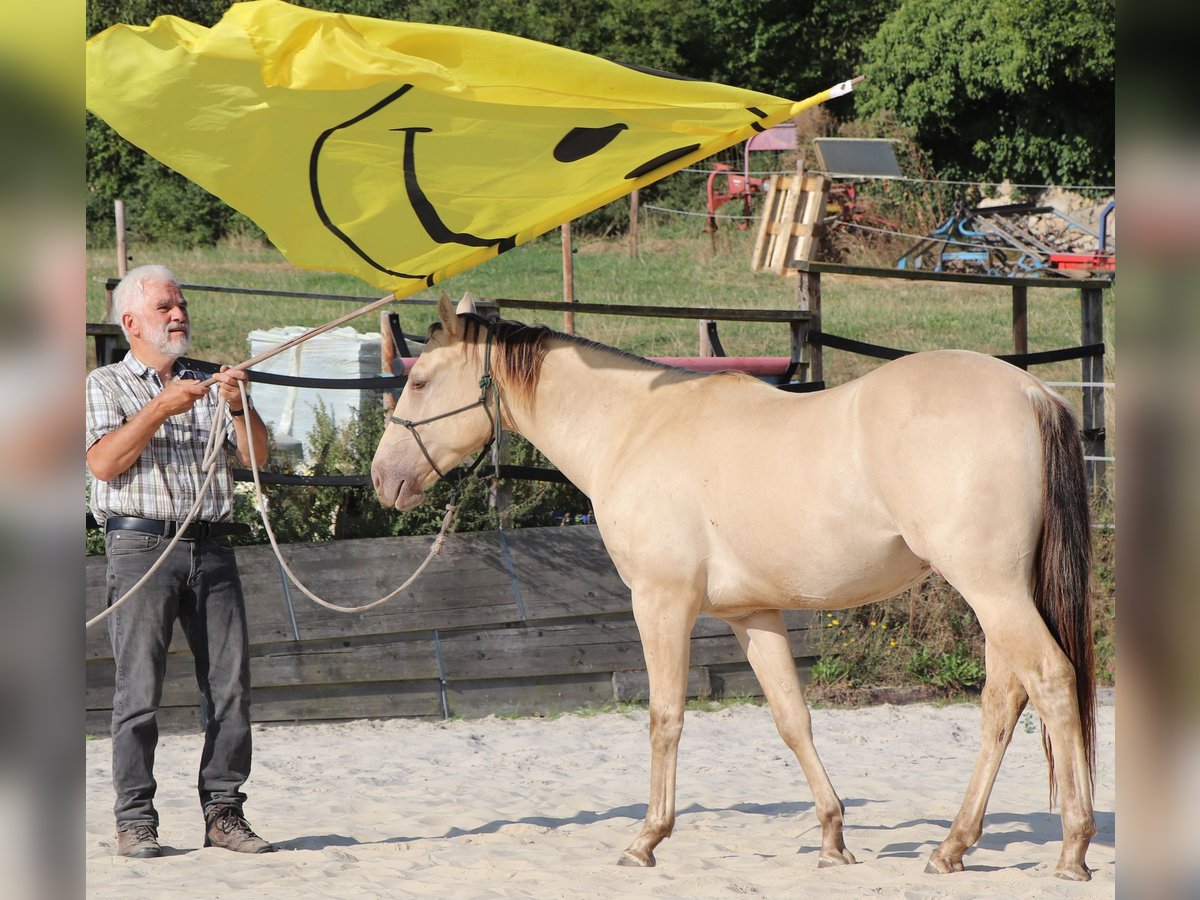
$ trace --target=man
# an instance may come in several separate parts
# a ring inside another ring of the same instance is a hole
[[[114,308],[131,349],[122,361],[90,372],[86,385],[86,460],[94,479],[90,509],[106,531],[108,605],[112,605],[144,576],[163,553],[194,504],[205,479],[203,459],[211,428],[223,431],[213,480],[182,539],[145,584],[107,619],[117,669],[112,720],[113,774],[119,855],[140,858],[160,857],[153,764],[158,732],[156,716],[174,622],[179,619],[193,655],[203,706],[208,713],[198,783],[206,831],[204,845],[255,854],[274,849],[252,831],[241,811],[246,796],[240,791],[251,769],[249,650],[242,588],[229,535],[240,529],[231,520],[232,494],[231,452],[247,464],[252,439],[257,460],[265,460],[269,448],[266,427],[253,408],[244,408],[238,385],[247,381],[245,373],[222,366],[217,391],[229,404],[222,421],[214,421],[218,398],[178,362],[191,343],[187,302],[173,273],[160,266],[144,266],[127,273],[113,293]]]

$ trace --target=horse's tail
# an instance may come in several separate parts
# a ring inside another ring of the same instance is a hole
[[[1094,781],[1095,731],[1095,692],[1093,624],[1090,580],[1092,552],[1088,491],[1078,422],[1072,410],[1059,397],[1045,390],[1031,392],[1042,438],[1043,460],[1043,527],[1037,555],[1034,590],[1035,603],[1048,628],[1074,668],[1076,696],[1087,764]],[[1043,724],[1043,743],[1049,765],[1051,804],[1055,796],[1054,761],[1051,746]]]

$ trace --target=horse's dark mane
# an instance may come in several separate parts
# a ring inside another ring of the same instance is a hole
[[[489,327],[493,328],[493,367],[507,389],[523,400],[529,400],[538,379],[542,363],[550,341],[558,341],[596,350],[649,367],[672,371],[681,371],[675,367],[645,359],[632,353],[585,338],[556,331],[544,325],[532,326],[509,320],[488,320],[476,314],[463,316],[466,322],[465,341],[471,345],[481,340],[480,333]],[[439,321],[430,326],[429,333],[430,338],[444,327]]]

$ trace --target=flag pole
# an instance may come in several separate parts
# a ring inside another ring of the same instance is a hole
[[[322,325],[314,328],[264,351],[250,359],[231,367],[230,369],[245,370],[261,362],[358,317],[401,299],[393,292]],[[203,382],[203,386],[209,386],[217,382],[214,376]]]

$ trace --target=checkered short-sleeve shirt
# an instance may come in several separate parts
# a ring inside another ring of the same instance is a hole
[[[93,480],[90,508],[96,520],[102,524],[110,516],[132,516],[182,521],[193,506],[204,480],[203,460],[218,402],[215,389],[186,412],[171,417],[159,428],[130,468],[109,481]],[[122,425],[164,389],[156,369],[140,362],[130,352],[122,361],[91,371],[86,380],[86,413],[85,450]],[[227,521],[232,519],[233,457],[236,447],[231,419],[227,411],[222,426],[226,435],[218,451],[217,469],[194,520]],[[176,372],[183,368],[177,361]]]

